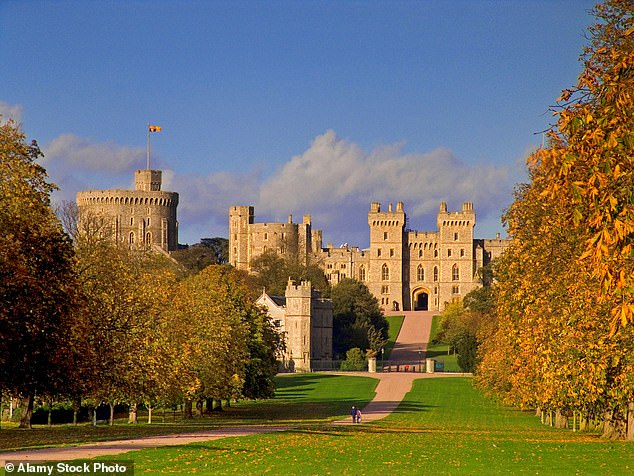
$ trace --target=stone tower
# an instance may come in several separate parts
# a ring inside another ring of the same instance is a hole
[[[177,210],[179,199],[178,193],[161,191],[162,179],[162,172],[158,170],[136,170],[135,175],[135,190],[91,190],[78,192],[76,198],[79,214],[79,223],[86,224],[88,220],[98,217],[107,221],[109,232],[117,242],[138,246],[156,246],[165,251],[172,251],[178,248],[178,233]]]
[[[394,211],[391,202],[387,211],[381,211],[380,202],[371,202],[371,209],[368,215],[370,235],[369,266],[367,284],[371,292],[378,297],[382,308],[390,310],[403,310],[403,245],[404,239],[403,235],[406,218],[403,203],[399,201]]]
[[[476,216],[471,202],[463,202],[461,211],[453,212],[448,212],[446,202],[441,202],[437,218],[437,222],[439,238],[439,293],[440,302],[449,302],[457,295],[463,296],[476,287],[478,282],[474,283],[474,246],[473,231],[475,224]]]
[[[285,321],[284,326],[287,347],[286,352],[288,359],[292,360],[295,370],[302,370],[309,371],[316,368],[322,368],[332,360],[332,326],[333,310],[331,301],[321,298],[320,293],[312,288],[311,282],[305,280],[298,283],[289,280],[285,293],[286,305]]]
[[[243,270],[249,269],[250,263],[250,227],[254,222],[254,207],[250,206],[232,206],[229,210],[229,263],[238,269]]]

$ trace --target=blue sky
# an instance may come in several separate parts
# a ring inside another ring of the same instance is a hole
[[[411,229],[435,231],[435,216],[440,200],[447,201],[450,210],[458,210],[463,201],[473,201],[478,218],[476,237],[491,237],[502,231],[499,215],[511,202],[514,183],[525,180],[524,161],[553,120],[549,110],[562,90],[574,84],[583,64],[578,62],[594,2],[582,0],[310,1],[74,1],[0,0],[0,114],[18,119],[29,138],[37,139],[46,155],[43,161],[53,181],[61,187],[54,200],[72,200],[79,189],[131,188],[133,170],[145,167],[146,129],[148,121],[163,127],[162,133],[152,135],[152,167],[164,170],[164,189],[180,192],[180,243],[195,243],[202,237],[227,236],[227,210],[230,205],[255,205],[257,221],[274,221],[311,213],[314,227],[324,229],[324,241],[368,246],[367,213],[370,201],[389,202],[404,201]]]

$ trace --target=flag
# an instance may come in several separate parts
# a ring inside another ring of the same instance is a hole
[[[161,126],[152,125],[148,125],[149,132],[161,132]]]

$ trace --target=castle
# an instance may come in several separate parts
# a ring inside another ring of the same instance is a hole
[[[138,246],[157,247],[164,251],[172,251],[178,249],[178,233],[177,210],[179,195],[175,192],[161,191],[162,179],[162,170],[136,170],[135,175],[135,190],[91,190],[78,192],[76,198],[79,214],[80,223],[90,217],[102,217],[108,221],[109,231],[117,242]]]
[[[366,249],[344,245],[338,248],[332,246],[322,247],[322,231],[312,229],[311,216],[305,214],[301,223],[293,223],[291,215],[286,223],[255,223],[253,206],[232,206],[229,210],[229,261],[235,268],[250,271],[252,260],[270,249],[282,256],[298,255],[306,262],[313,260],[320,264],[332,286],[347,277],[354,278],[366,284],[384,311],[432,310],[441,311],[447,303],[462,297],[481,285],[478,270],[502,253],[510,241],[498,237],[494,239],[474,239],[473,234],[476,218],[472,202],[463,202],[461,211],[448,211],[446,203],[442,201],[437,216],[437,232],[424,232],[409,230],[406,225],[406,215],[403,203],[398,201],[395,208],[390,203],[387,210],[382,210],[379,202],[372,202],[368,215],[368,222],[370,233],[370,247]]]
[[[297,283],[289,279],[284,297],[278,296],[271,296],[264,292],[258,299],[256,303],[266,308],[277,329],[284,333],[286,346],[282,362],[283,370],[300,371],[310,371],[330,368],[332,360],[333,308],[330,300],[322,298],[319,292],[312,288],[310,281]]]

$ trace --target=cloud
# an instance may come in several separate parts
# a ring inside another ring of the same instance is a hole
[[[450,209],[460,209],[462,201],[473,201],[478,214],[484,216],[500,212],[500,204],[509,201],[511,188],[508,168],[485,164],[473,165],[457,158],[449,149],[441,148],[422,154],[401,154],[402,144],[381,147],[367,154],[355,144],[338,137],[334,131],[328,131],[314,139],[309,149],[299,156],[294,157],[262,185],[257,209],[269,214],[282,213],[282,209],[295,213],[312,213],[314,226],[323,229],[325,234],[336,243],[358,239],[367,244],[367,213],[371,201],[383,202],[384,206],[389,202],[403,201],[410,220],[410,227],[424,231],[435,231],[435,215],[441,201],[447,201]],[[417,221],[423,221],[422,228],[416,225]]]
[[[8,119],[12,119],[19,123],[22,118],[23,109],[21,105],[11,105],[3,101],[0,101],[0,123],[7,121]]]
[[[146,152],[145,148],[120,146],[113,143],[96,143],[84,138],[79,137],[72,134],[65,134],[56,138],[44,148],[45,157],[42,164],[46,166],[56,163],[63,163],[65,168],[108,173],[119,174],[141,167],[145,162]]]
[[[179,192],[179,203],[178,212],[182,242],[196,243],[201,237],[227,236],[228,230],[228,208],[233,205],[250,205],[256,203],[260,184],[260,176],[256,173],[232,174],[223,172],[211,173],[207,175],[178,175],[170,171],[167,175],[164,170],[164,189]]]

